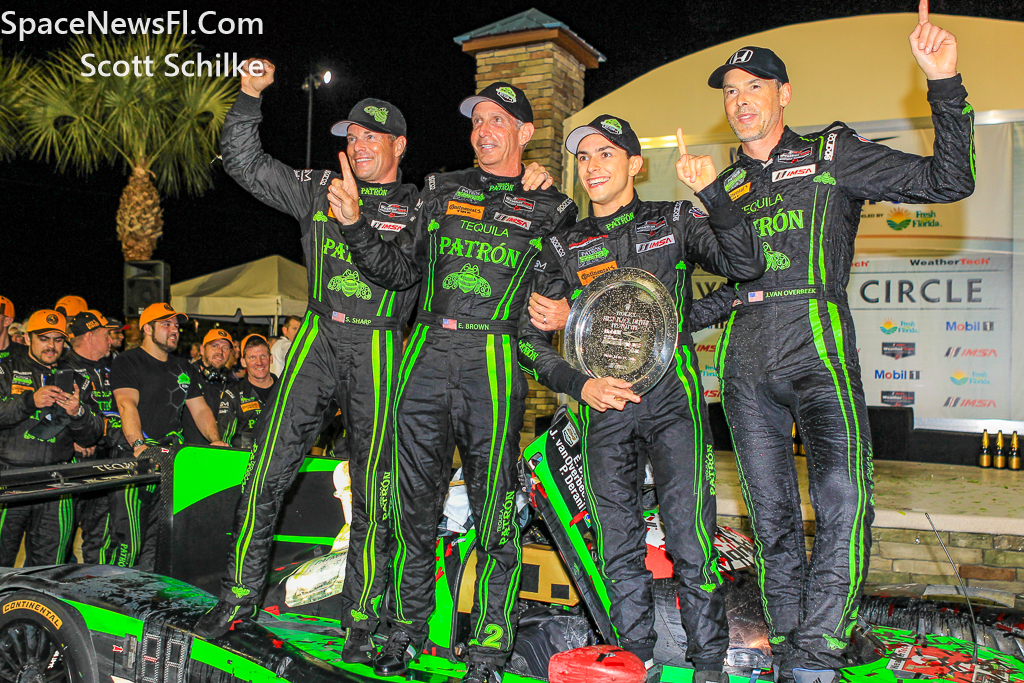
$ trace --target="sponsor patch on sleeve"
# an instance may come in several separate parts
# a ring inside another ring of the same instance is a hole
[[[603,273],[617,269],[617,261],[611,261],[611,262],[599,264],[576,272],[582,285],[587,285]]]
[[[701,210],[695,207],[691,206],[688,211],[689,211],[690,215],[697,219],[704,219],[708,218],[708,214]]]
[[[388,222],[376,220],[371,220],[371,226],[379,231],[398,232],[406,227],[400,223]]]
[[[751,183],[747,181],[747,183],[735,188],[729,192],[730,199],[734,201],[747,194],[751,191]]]
[[[482,206],[467,204],[450,200],[447,207],[446,214],[472,218],[479,220],[483,218],[484,214],[484,207]]]
[[[873,140],[868,139],[857,134],[854,134],[853,137],[865,143],[874,144]]]
[[[308,182],[312,180],[312,169],[294,169],[293,172],[297,181],[301,182]]]

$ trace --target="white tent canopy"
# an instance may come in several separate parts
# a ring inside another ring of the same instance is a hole
[[[304,314],[307,304],[306,268],[278,255],[274,255],[171,285],[171,304],[174,309],[190,316],[210,319],[237,320],[243,317],[254,322],[261,318],[268,323],[280,316]]]

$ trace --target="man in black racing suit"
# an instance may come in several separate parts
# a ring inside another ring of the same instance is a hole
[[[90,382],[76,373],[61,357],[67,333],[66,318],[57,310],[43,309],[34,313],[26,323],[27,351],[9,357],[0,366],[0,470],[34,467],[71,461],[75,454],[74,444],[88,449],[102,436],[103,418],[91,409]],[[72,547],[74,528],[74,504],[70,494],[52,500],[0,506],[0,566],[13,567],[24,535],[26,566],[66,563]]]
[[[919,157],[872,143],[839,122],[816,134],[800,136],[782,125],[782,110],[791,95],[784,65],[771,51],[753,46],[739,50],[709,78],[709,86],[723,89],[727,118],[743,144],[737,162],[720,174],[734,201],[752,219],[768,262],[768,272],[756,281],[721,289],[693,305],[691,331],[729,318],[715,355],[722,383],[722,403],[732,431],[743,494],[757,541],[756,563],[777,667],[785,680],[830,682],[836,676],[858,614],[860,586],[868,571],[873,513],[871,440],[852,317],[846,294],[861,206],[865,200],[915,203],[950,202],[969,196],[974,188],[973,111],[956,70],[956,42],[952,35],[928,23],[925,3],[920,24],[911,36],[911,50],[926,75],[935,131],[934,157]],[[792,457],[791,429],[795,419],[806,448],[811,501],[815,511],[816,539],[809,564],[806,558],[797,474]]]
[[[515,517],[516,493],[520,488],[517,466],[527,384],[517,362],[516,334],[519,315],[524,304],[526,279],[545,236],[575,222],[574,203],[556,190],[523,191],[522,150],[533,134],[532,109],[522,90],[500,81],[463,101],[459,111],[474,121],[471,141],[481,168],[428,176],[418,205],[417,250],[414,259],[379,238],[352,202],[352,189],[335,180],[331,185],[335,212],[343,211],[346,236],[356,262],[367,277],[390,287],[406,287],[422,278],[420,308],[398,378],[396,430],[395,554],[393,560],[392,634],[374,666],[377,675],[401,675],[422,644],[434,603],[434,556],[437,528],[448,487],[454,447],[458,446],[478,536],[478,573],[467,654],[467,681],[492,680],[510,654],[516,623],[515,605],[520,573],[521,549]]]
[[[87,310],[76,314],[68,328],[72,336],[70,349],[65,352],[63,361],[77,372],[90,386],[89,407],[103,418],[102,436],[95,446],[85,449],[76,445],[77,456],[98,460],[119,457],[116,447],[125,443],[110,381],[111,351],[110,331],[120,327],[109,322],[98,310]],[[82,533],[81,554],[86,564],[114,564],[120,551],[119,539],[127,535],[127,527],[131,522],[129,514],[128,487],[122,487],[109,490],[83,494],[76,497],[76,521]]]
[[[694,662],[696,682],[728,680],[722,672],[729,639],[718,552],[714,546],[716,523],[714,452],[696,356],[686,325],[692,295],[691,277],[696,265],[733,279],[751,279],[763,274],[765,266],[759,243],[742,213],[729,199],[709,157],[687,156],[680,136],[679,179],[691,187],[710,211],[710,218],[689,202],[644,202],[635,194],[633,177],[642,167],[640,142],[625,119],[604,115],[568,134],[565,148],[577,157],[579,178],[591,199],[591,216],[560,235],[548,237],[532,274],[531,290],[551,299],[574,298],[600,274],[620,268],[639,268],[655,276],[672,295],[680,319],[678,344],[670,370],[640,398],[626,381],[612,377],[593,378],[573,368],[551,345],[552,332],[538,331],[525,310],[520,320],[519,357],[524,369],[553,391],[569,394],[580,403],[584,476],[587,482],[588,507],[596,537],[601,569],[609,592],[609,611],[621,645],[652,667],[655,644],[653,582],[646,564],[645,524],[636,475],[644,466],[641,454],[649,455],[657,487],[660,513],[679,586],[680,614],[688,636],[688,657]]]
[[[234,620],[251,616],[265,586],[269,549],[281,501],[296,477],[299,466],[324,425],[334,416],[326,412],[333,397],[338,401],[350,436],[353,509],[341,621],[350,630],[343,657],[348,662],[369,662],[370,636],[378,624],[378,599],[384,590],[388,551],[391,463],[390,431],[394,378],[402,352],[403,329],[415,303],[416,288],[394,291],[367,281],[350,258],[349,248],[325,196],[333,171],[294,170],[263,152],[259,137],[261,91],[273,82],[274,66],[264,59],[265,72],[257,77],[243,66],[242,91],[227,116],[221,140],[225,171],[259,200],[295,217],[300,223],[308,276],[309,302],[304,321],[291,346],[271,409],[260,421],[250,465],[236,513],[234,532],[220,603],[199,621],[196,632],[208,637],[223,634]],[[416,187],[402,183],[398,164],[406,146],[404,117],[394,105],[380,100],[362,100],[351,110],[349,119],[338,124],[331,131],[348,138],[347,154],[357,176],[359,199],[372,230],[398,249],[411,254]]]

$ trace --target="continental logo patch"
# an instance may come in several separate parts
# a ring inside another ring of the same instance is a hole
[[[260,408],[258,401],[249,401],[241,404],[241,410],[244,412],[249,412],[255,410],[259,410]]]
[[[617,269],[617,261],[611,261],[611,262],[599,264],[576,272],[582,285],[586,286],[599,276],[607,272]]]
[[[29,600],[15,600],[4,605],[2,610],[4,614],[16,609],[27,609],[38,613],[48,620],[55,628],[60,629],[63,621],[51,610],[45,606],[37,602]]]
[[[747,194],[751,191],[751,184],[752,183],[748,182],[743,185],[737,187],[729,192],[730,198],[734,201]]]
[[[30,386],[26,386],[22,385],[12,384],[11,389],[11,394],[14,395],[31,392],[33,392],[33,388]]]
[[[484,214],[484,207],[449,200],[446,214],[472,218],[479,220],[483,218]]]

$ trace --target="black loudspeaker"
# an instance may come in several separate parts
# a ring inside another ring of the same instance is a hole
[[[127,261],[124,266],[124,313],[126,318],[139,316],[150,304],[161,302],[170,303],[170,266],[164,261]]]

